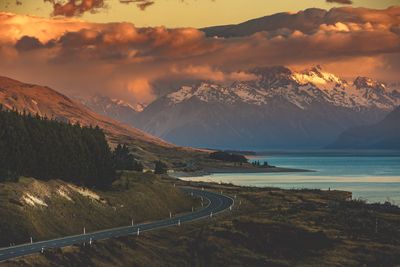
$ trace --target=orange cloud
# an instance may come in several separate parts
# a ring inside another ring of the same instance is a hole
[[[152,101],[156,98],[152,91],[152,87],[150,83],[147,79],[142,78],[138,78],[128,82],[127,87],[128,91],[132,94],[134,98],[139,99],[140,99],[140,101],[148,103]]]

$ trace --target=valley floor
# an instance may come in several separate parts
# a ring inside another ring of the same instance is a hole
[[[303,190],[284,190],[273,188],[238,187],[234,185],[185,182],[165,177],[151,177],[155,189],[161,185],[176,188],[182,185],[199,187],[236,197],[236,204],[234,210],[209,219],[140,235],[96,242],[91,247],[77,246],[48,251],[43,255],[36,254],[0,264],[0,266],[398,266],[400,262],[400,208],[390,205],[367,204],[361,201],[349,200],[350,193],[337,191]],[[149,183],[143,180],[135,183],[137,189],[141,183]],[[11,226],[9,230],[15,233],[18,229]]]

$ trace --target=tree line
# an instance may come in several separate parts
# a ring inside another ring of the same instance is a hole
[[[231,153],[223,151],[217,151],[210,153],[209,157],[212,159],[213,159],[230,162],[239,163],[247,163],[248,161],[246,157],[242,155],[238,154]]]
[[[112,152],[102,130],[98,127],[89,127],[52,120],[35,115],[6,110],[0,105],[0,181],[16,179],[20,176],[29,176],[44,180],[59,179],[85,186],[104,188],[108,186],[116,179],[116,169],[143,170],[143,166],[133,158],[126,146],[119,146]]]

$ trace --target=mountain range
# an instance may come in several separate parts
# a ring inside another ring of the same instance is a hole
[[[246,149],[290,148],[312,148],[323,147],[335,140],[339,134],[351,127],[375,123],[400,104],[400,95],[397,85],[390,86],[384,83],[365,77],[357,77],[354,81],[350,82],[324,70],[318,66],[302,72],[296,72],[283,66],[258,68],[248,71],[258,77],[250,81],[236,81],[228,85],[205,81],[184,86],[156,100],[135,116],[131,123],[144,131],[173,143],[186,146]]]

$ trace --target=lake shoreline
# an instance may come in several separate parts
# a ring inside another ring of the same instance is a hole
[[[222,168],[206,168],[202,170],[189,172],[180,171],[176,171],[168,174],[171,176],[177,178],[197,177],[201,177],[210,175],[215,174],[237,174],[241,173],[245,174],[258,173],[256,174],[269,173],[297,173],[316,172],[313,170],[302,169],[290,168],[277,167],[261,168],[247,168],[227,167]]]

